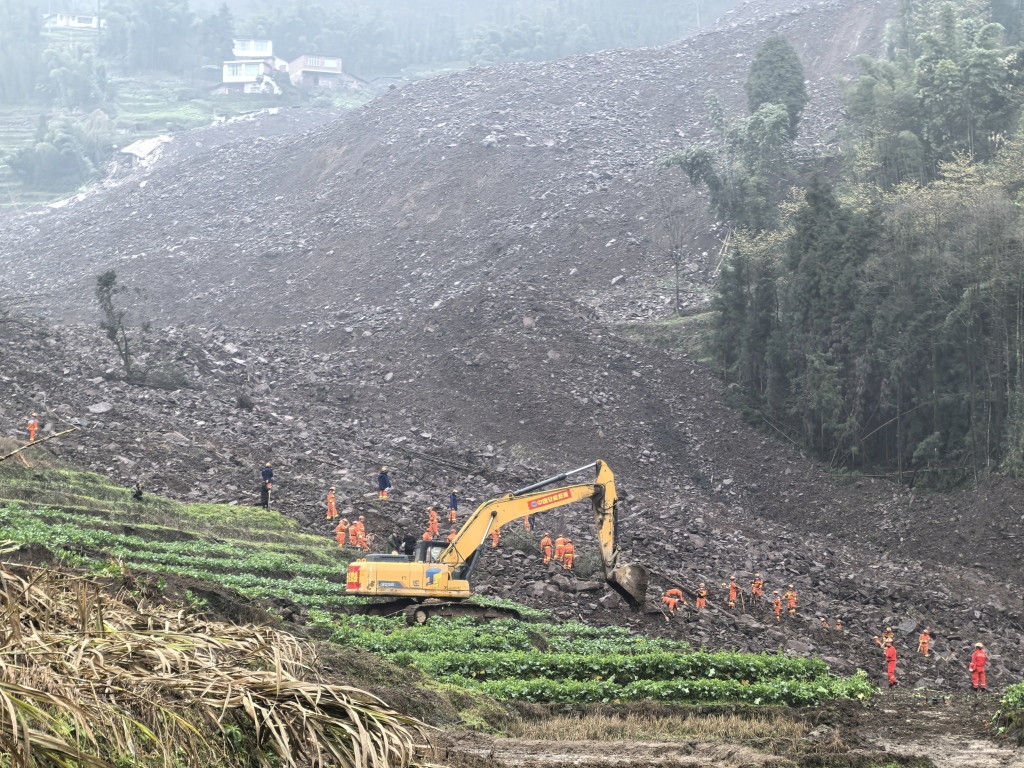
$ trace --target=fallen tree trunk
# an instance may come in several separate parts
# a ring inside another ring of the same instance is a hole
[[[0,463],[1,463],[19,454],[23,451],[29,448],[70,433],[77,431],[80,427],[73,427],[73,428],[60,432],[32,442],[5,455],[0,457]]]

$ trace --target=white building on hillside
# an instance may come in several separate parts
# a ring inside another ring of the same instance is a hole
[[[217,92],[270,93],[280,93],[281,89],[271,76],[275,72],[282,73],[282,77],[288,77],[288,62],[273,56],[273,41],[248,38],[233,39],[233,60],[223,62],[222,84]]]
[[[273,44],[271,40],[267,40],[246,38],[233,39],[232,56],[236,59],[265,59],[273,57]]]
[[[88,15],[61,13],[49,13],[43,15],[43,27],[50,29],[57,28],[80,29],[91,29],[96,30],[106,27],[106,22],[95,15]]]

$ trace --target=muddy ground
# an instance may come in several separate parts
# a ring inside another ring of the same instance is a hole
[[[450,731],[438,740],[439,758],[451,766],[526,766],[571,765],[595,768],[656,765],[728,768],[829,766],[833,768],[869,768],[894,765],[926,768],[1015,768],[1024,765],[1024,755],[1012,742],[993,736],[993,701],[968,694],[934,697],[908,691],[896,691],[883,694],[866,706],[848,702],[805,710],[787,710],[787,716],[804,725],[805,735],[800,739],[780,738],[704,740],[700,738],[617,741],[573,740],[571,733],[559,740],[499,738],[472,732]],[[624,716],[629,707],[576,707],[582,724],[596,709]],[[647,715],[671,716],[672,707],[650,707]],[[712,719],[728,708],[707,707],[704,716]],[[756,710],[740,710],[747,716],[758,717]],[[548,707],[550,715],[559,714],[560,707]],[[539,723],[544,712],[533,712]]]

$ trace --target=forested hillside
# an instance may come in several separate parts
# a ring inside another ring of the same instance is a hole
[[[695,146],[666,159],[666,165],[679,165],[694,184],[709,190],[714,211],[734,225],[731,251],[717,288],[711,349],[722,373],[753,420],[804,444],[834,466],[858,471],[881,468],[909,482],[946,486],[975,481],[993,470],[1018,474],[1024,466],[1024,257],[1020,193],[1024,185],[1024,139],[1017,126],[1024,82],[1024,52],[989,11],[929,1],[909,5],[887,31],[887,53],[883,58],[859,57],[859,74],[843,84],[846,113],[841,169],[825,158],[795,158],[787,130],[795,103],[786,56],[760,54],[748,82],[751,116],[723,126],[721,146]],[[766,81],[778,93],[753,97]]]

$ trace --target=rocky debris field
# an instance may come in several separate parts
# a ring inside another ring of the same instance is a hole
[[[745,109],[743,82],[758,43],[773,33],[793,41],[806,66],[810,96],[801,141],[804,151],[830,153],[840,113],[836,75],[852,72],[856,54],[879,51],[885,21],[895,6],[890,0],[757,1],[747,3],[693,38],[663,48],[607,52],[557,61],[472,70],[399,88],[334,123],[296,136],[245,139],[222,144],[226,128],[195,132],[173,143],[167,160],[108,191],[60,210],[15,216],[0,224],[0,251],[4,256],[3,292],[46,294],[51,319],[77,317],[88,307],[91,283],[101,270],[116,267],[128,283],[147,290],[154,321],[187,321],[209,327],[223,321],[269,328],[368,304],[385,307],[397,323],[487,284],[525,278],[549,282],[565,294],[580,296],[601,316],[636,320],[664,314],[668,297],[655,201],[659,190],[679,180],[656,170],[656,160],[678,147],[712,139],[704,105],[705,91],[715,89],[738,115]],[[707,218],[702,200],[688,191],[687,307],[703,306],[702,276],[716,268],[723,231]],[[269,134],[287,116],[266,117]]]

